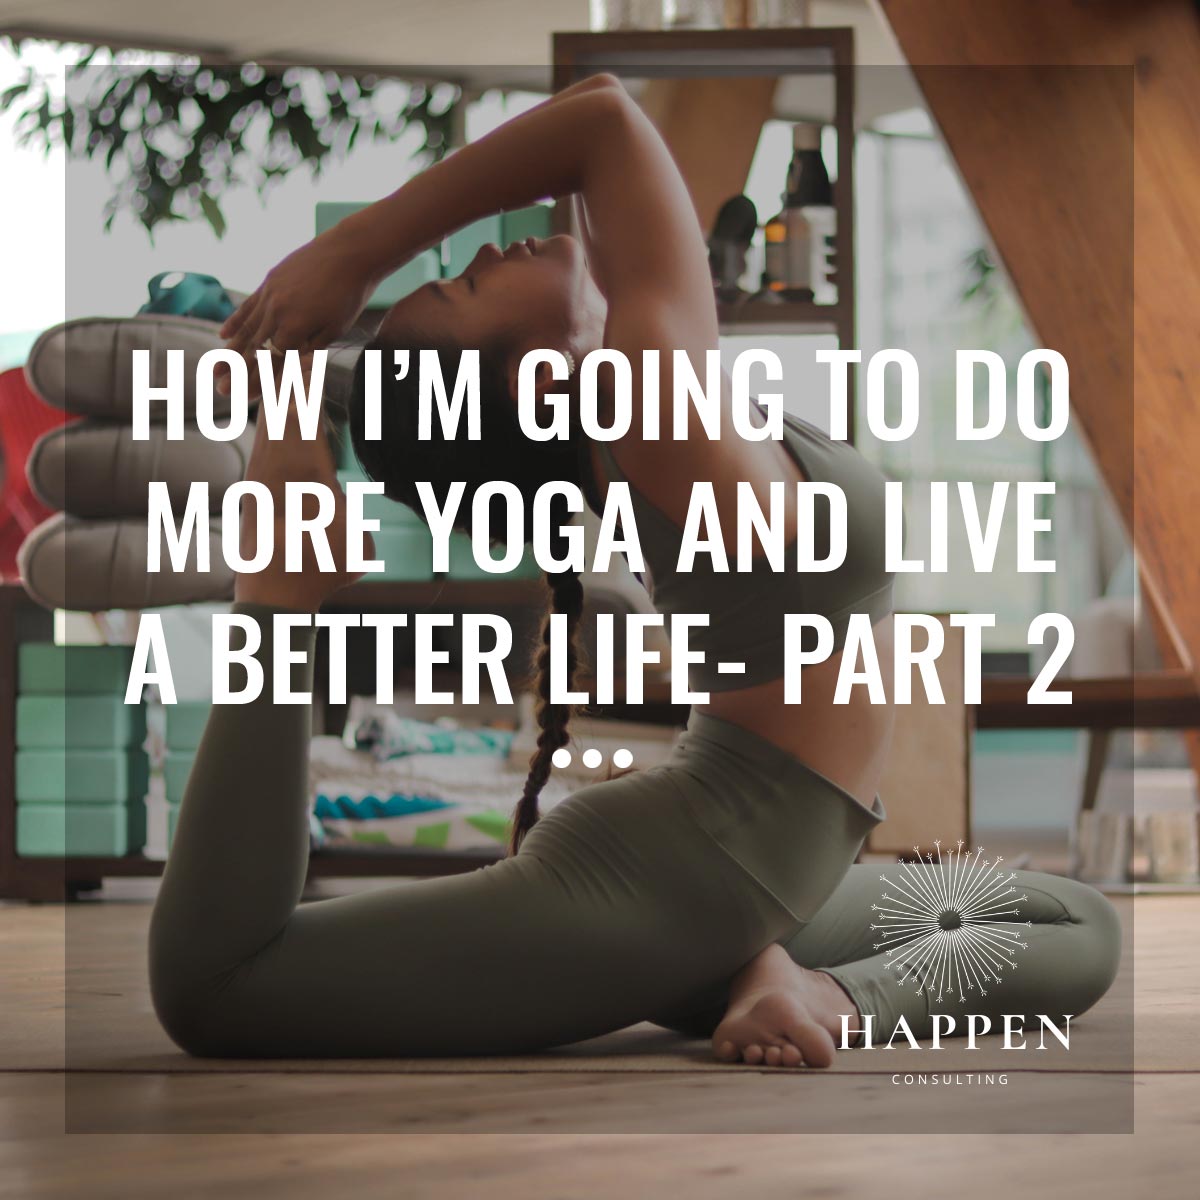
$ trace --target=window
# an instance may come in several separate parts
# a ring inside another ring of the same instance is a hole
[[[1047,480],[1057,484],[1044,513],[1053,519],[1052,533],[1040,539],[1041,555],[1057,560],[1055,574],[1018,574],[1015,568],[1015,522],[1008,518],[995,572],[977,576],[967,564],[965,532],[951,505],[951,565],[947,575],[911,574],[898,579],[897,607],[916,610],[996,612],[998,625],[985,636],[985,650],[1025,650],[1028,623],[1036,613],[1052,610],[1074,615],[1102,592],[1125,547],[1112,507],[1073,423],[1066,436],[1052,443],[1030,443],[1012,426],[995,440],[963,446],[955,440],[955,351],[960,348],[990,349],[1009,364],[1010,406],[1015,402],[1015,366],[1021,355],[1035,345],[1010,284],[988,255],[986,233],[943,145],[933,134],[866,131],[859,134],[856,160],[859,340],[865,354],[890,346],[912,351],[921,367],[923,421],[915,437],[903,443],[881,443],[863,431],[859,447],[893,478],[906,483],[909,550],[919,558],[928,542],[928,485],[931,480],[974,481],[978,502],[986,506],[992,481]],[[919,128],[920,121],[903,119],[899,125]]]

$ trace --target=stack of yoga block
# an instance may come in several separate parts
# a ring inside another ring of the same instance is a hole
[[[164,706],[166,755],[163,765],[163,777],[165,796],[168,805],[167,830],[168,849],[173,840],[179,809],[194,760],[208,717],[211,706],[207,701],[182,701],[175,704]]]
[[[140,851],[145,844],[148,761],[143,745],[146,729],[144,704],[125,705],[124,696],[133,651],[127,646],[61,645],[31,642],[19,647],[16,743],[17,854],[23,857],[122,856]]]

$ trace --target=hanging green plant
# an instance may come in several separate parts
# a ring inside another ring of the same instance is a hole
[[[981,246],[969,253],[964,260],[965,278],[962,293],[962,299],[978,301],[986,310],[992,308],[997,302],[1001,289],[1002,277],[988,249]]]
[[[445,155],[451,144],[455,110],[463,95],[455,84],[408,83],[387,75],[297,67],[213,66],[186,59],[150,64],[100,60],[96,48],[84,48],[81,58],[67,69],[64,89],[54,90],[51,81],[31,68],[0,96],[0,111],[15,112],[17,142],[46,150],[62,145],[70,158],[102,161],[113,188],[102,210],[106,230],[120,213],[131,213],[151,234],[160,223],[204,219],[221,238],[226,226],[221,203],[234,188],[251,187],[261,195],[277,180],[302,167],[317,177],[328,163],[340,160],[361,140],[393,141],[414,124],[425,134],[415,154],[427,164]]]

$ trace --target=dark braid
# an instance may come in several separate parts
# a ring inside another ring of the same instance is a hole
[[[551,615],[560,612],[567,616],[566,687],[569,691],[574,683],[580,657],[579,636],[584,600],[584,592],[580,576],[570,570],[547,576],[552,598],[551,606],[542,622],[540,642],[535,659],[536,714],[539,730],[536,749],[531,758],[522,795],[514,811],[509,847],[510,855],[517,852],[525,835],[539,819],[538,798],[550,774],[553,752],[569,742],[568,725],[572,710],[569,705],[550,703]]]

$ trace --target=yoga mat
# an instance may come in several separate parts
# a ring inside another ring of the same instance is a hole
[[[289,1060],[206,1060],[189,1058],[173,1046],[154,1017],[145,976],[145,941],[150,909],[146,904],[113,903],[74,907],[66,917],[70,987],[70,1068],[119,1072],[366,1073],[423,1074],[603,1072],[660,1073],[725,1073],[742,1069],[713,1061],[707,1040],[687,1039],[647,1023],[564,1048],[531,1055],[447,1059]],[[975,1052],[957,1039],[938,1053],[899,1049],[839,1053],[833,1073],[955,1072],[1011,1070],[1121,1072],[1132,1067],[1133,969],[1128,957],[1112,990],[1097,1007],[1074,1024],[1069,1053],[1054,1043],[1045,1051],[1005,1052],[999,1038],[983,1039]],[[1176,934],[1200,917],[1200,898],[1164,897],[1138,903],[1163,906],[1162,935],[1144,948],[1145,961],[1153,966],[1160,986],[1139,993],[1138,1070],[1161,1071],[1200,1069],[1200,1034],[1191,1015],[1191,998],[1200,986],[1200,969],[1188,955],[1180,956]],[[63,1011],[45,1001],[62,973],[63,946],[43,934],[36,943],[42,950],[21,955],[20,979],[0,987],[10,1037],[0,1053],[0,1070],[54,1067],[63,1063]],[[1132,915],[1132,901],[1116,901],[1127,921]],[[55,914],[50,910],[29,919],[50,922]]]

